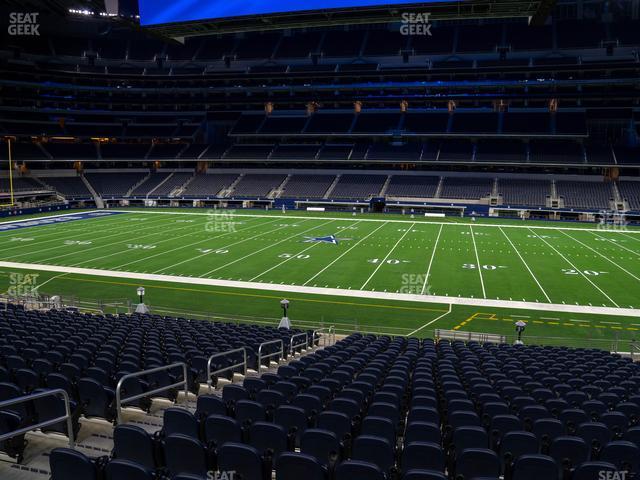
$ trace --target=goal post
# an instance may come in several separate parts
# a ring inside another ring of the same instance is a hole
[[[6,137],[7,142],[8,154],[8,168],[9,190],[9,203],[0,204],[0,207],[11,207],[15,205],[14,197],[13,178],[13,167],[12,152],[11,137]]]

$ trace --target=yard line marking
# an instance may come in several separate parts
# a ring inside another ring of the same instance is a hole
[[[526,315],[513,315],[512,313],[511,317],[516,318],[530,318],[530,316]]]
[[[483,296],[486,300],[486,293],[482,274],[482,270],[480,262],[474,234],[472,225],[469,225],[472,240],[476,258],[476,263],[479,274],[482,290]]]
[[[539,317],[543,320],[561,320],[557,317]]]
[[[431,257],[429,262],[427,271],[426,273],[424,282],[422,287],[421,294],[424,294],[428,281],[430,274],[430,272],[435,255],[437,248],[437,247],[441,234],[444,225],[442,224],[441,223],[434,245]]]
[[[391,254],[408,233],[412,230],[416,222],[413,222],[410,227],[406,229],[404,233],[391,249],[369,277],[360,288],[362,290],[369,282],[377,272],[385,263]]]
[[[635,279],[640,282],[640,278],[639,278],[612,260],[581,241],[564,232],[560,232],[564,235],[579,243],[590,250],[611,263]]]
[[[561,253],[547,241],[536,233],[529,229],[533,235],[537,238],[541,240],[562,258],[575,270],[580,273],[581,276],[586,280],[595,288],[607,298],[614,306],[619,308],[619,305],[614,301],[599,287],[592,281],[580,270]]]
[[[436,318],[428,322],[422,326],[406,335],[408,337],[414,335],[420,331],[434,323],[449,314],[452,310],[452,304],[449,304],[449,306],[448,311],[442,314]]]
[[[10,256],[11,259],[22,256],[27,255],[36,255],[40,253],[52,250],[60,249],[59,245],[56,246],[32,251],[31,250],[24,253]],[[109,235],[99,237],[100,241],[107,238],[122,236],[130,236],[130,232],[120,232]],[[63,257],[71,255],[76,255],[80,252],[76,250],[67,254],[66,254],[49,257],[41,261],[47,262],[54,259]],[[149,225],[138,230],[139,231],[157,227],[159,225],[163,222],[154,223],[151,225]],[[82,250],[82,252],[86,252],[100,248],[104,248],[104,245],[99,245]],[[155,232],[150,235],[157,235],[157,232]]]
[[[155,254],[121,264],[113,268],[119,268],[160,256],[176,251],[180,250],[212,240],[224,237],[233,233],[236,233],[267,225],[274,222],[267,222],[263,223],[252,224],[245,228],[242,228],[238,230],[228,232],[184,245],[166,251],[162,251]],[[183,237],[192,235],[192,233],[187,233],[187,234],[160,241],[154,243],[157,244],[168,241],[172,241]],[[122,252],[117,252],[116,254],[122,254]],[[100,257],[99,260],[105,257]],[[114,254],[110,254],[109,256],[114,255]],[[223,246],[218,248],[224,248]],[[98,259],[92,259],[93,261]]]
[[[620,322],[601,321],[600,322],[600,323],[614,325],[620,325]]]
[[[535,282],[542,292],[549,303],[552,303],[550,298],[524,259],[510,238],[506,234],[502,228],[499,229],[508,241],[517,255],[520,259],[525,267],[528,271]]]
[[[284,228],[288,228],[288,224],[266,232],[261,232],[257,234],[242,240],[237,241],[220,247],[216,247],[216,249],[223,249],[245,242],[261,236],[267,235],[276,231],[280,230]],[[153,272],[154,274],[192,261],[205,256],[211,252],[207,252],[184,260],[169,266],[164,267]],[[278,219],[266,223],[269,224],[274,223]],[[228,232],[228,234],[233,233],[238,233],[236,232]],[[242,230],[246,230],[253,227],[250,227]],[[256,226],[262,226],[261,224]]]
[[[525,229],[556,230],[599,232],[603,230],[594,228],[560,227],[529,225],[497,224],[477,224],[478,226],[490,228],[496,228],[500,227],[505,228]],[[248,214],[234,214],[239,217],[259,217],[289,219],[306,219],[310,218],[340,221],[353,221],[353,217],[330,217],[310,216],[288,215],[270,215]],[[365,222],[369,222],[384,223],[384,222],[408,224],[408,223],[418,223],[422,225],[454,225],[463,226],[468,223],[447,221],[445,222],[439,222],[422,220],[418,222],[416,220],[376,219],[361,219]],[[197,215],[204,216],[208,213],[191,212],[187,213],[179,212],[174,212],[152,211],[147,212],[140,210],[124,210],[110,209],[114,211],[129,213],[133,212],[138,213],[143,213],[159,215]],[[636,230],[627,230],[625,234],[640,234],[640,229]]]
[[[31,247],[58,240],[68,238],[69,233],[82,235],[91,232],[95,232],[95,224],[92,229],[91,226],[87,227],[88,226],[81,221],[69,223],[44,224],[31,228],[39,230],[32,230],[34,237],[38,237],[33,242],[29,242],[28,246]],[[62,231],[42,232],[39,228],[48,226],[55,227],[53,226],[68,227]],[[118,215],[93,217],[84,220],[114,220],[120,216]],[[25,245],[18,242],[15,246],[2,247],[2,251],[6,252],[10,250],[24,248]],[[117,229],[121,229],[122,225],[117,225],[111,228],[101,229],[101,232],[109,232]],[[0,241],[5,241],[10,244],[10,237],[7,238],[0,236]],[[19,230],[6,231],[6,233],[17,233]],[[72,228],[74,226],[78,228]]]
[[[268,269],[250,279],[249,282],[253,282],[256,279],[275,269],[291,260],[297,256],[302,254],[312,248],[316,247],[320,243],[312,243],[309,247],[305,248]],[[332,223],[334,221],[330,221],[322,225],[325,225],[328,223]]]
[[[624,246],[619,244],[619,243],[614,242],[607,238],[597,234],[593,232],[589,232],[591,233],[598,238],[601,238],[610,243],[623,249],[632,253],[637,256],[640,256],[640,253],[637,252]],[[629,237],[634,240],[636,240],[632,237]],[[624,234],[625,233],[621,232],[620,233],[624,235]]]
[[[371,232],[369,234],[362,238],[347,250],[318,272],[301,285],[306,286],[310,282],[320,275],[338,261],[344,256],[356,247],[363,241],[388,224],[384,223]]]
[[[587,323],[592,323],[588,320],[573,319],[569,319],[570,322],[574,322]]]
[[[209,271],[204,274],[200,275],[201,278],[228,266],[250,257],[256,254],[287,241],[291,240],[291,237],[288,237],[275,243],[270,244],[258,250],[252,252],[246,255]],[[326,222],[319,225],[317,225],[301,232],[296,235],[301,235],[315,229],[323,226],[330,222]],[[354,225],[358,223],[357,221]]]

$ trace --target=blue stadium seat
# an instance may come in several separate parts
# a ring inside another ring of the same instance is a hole
[[[51,480],[67,480],[71,479],[94,480],[98,480],[98,471],[94,462],[90,459],[80,452],[66,448],[57,448],[52,450],[49,459],[51,474]]]
[[[275,466],[276,480],[298,480],[302,478],[306,480],[326,480],[328,477],[327,469],[312,456],[302,453],[285,452],[278,457]]]

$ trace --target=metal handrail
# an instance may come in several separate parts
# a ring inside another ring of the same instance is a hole
[[[116,402],[117,424],[120,424],[122,420],[122,405],[130,402],[175,388],[184,386],[185,402],[186,403],[188,399],[188,386],[187,365],[183,362],[178,362],[173,364],[154,368],[138,372],[125,375],[119,379],[116,389]],[[150,374],[177,368],[178,367],[182,367],[183,371],[183,380],[174,384],[158,388],[151,391],[147,392],[123,399],[121,397],[121,391],[124,381],[131,378],[135,378]]]
[[[207,362],[207,383],[209,391],[211,391],[212,385],[212,375],[216,375],[239,367],[243,367],[243,373],[246,377],[247,371],[247,354],[245,346],[240,348],[224,352],[217,353],[210,356]],[[214,372],[211,371],[211,364],[214,359],[228,355],[234,354],[239,352],[243,352],[243,362],[225,367]]]
[[[50,396],[56,396],[61,395],[65,404],[65,415],[60,417],[42,422],[10,432],[0,435],[0,442],[10,439],[36,429],[53,425],[66,420],[67,426],[69,442],[69,447],[73,449],[75,446],[75,441],[71,411],[70,406],[70,401],[67,392],[61,389],[52,389],[15,398],[0,402],[0,411],[6,407],[20,403],[31,401]]]
[[[323,342],[322,346],[327,348],[327,338],[330,345],[335,344],[335,330],[334,326],[328,326],[330,327],[321,328],[313,331],[312,346],[316,339],[316,335],[321,335],[322,341]]]
[[[294,355],[295,351],[294,350],[295,348],[304,347],[308,347],[308,334],[305,332],[302,333],[291,335],[290,342],[290,347],[289,351],[291,355]],[[293,340],[297,338],[304,338],[304,341],[300,343],[296,344],[295,345]]]
[[[263,359],[268,359],[279,355],[281,358],[284,357],[284,345],[282,339],[278,339],[274,340],[268,341],[259,345],[258,352],[258,372],[260,371],[260,367]],[[263,347],[269,345],[277,344],[280,343],[280,350],[263,356],[262,351]]]

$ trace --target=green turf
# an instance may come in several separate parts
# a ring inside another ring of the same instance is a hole
[[[447,218],[445,222],[422,217],[367,215],[323,214],[241,211],[231,217],[224,211],[211,216],[198,209],[165,213],[132,210],[125,214],[0,233],[1,260],[104,270],[256,282],[274,286],[271,291],[144,281],[152,308],[164,311],[190,310],[199,315],[232,317],[242,320],[276,322],[278,315],[279,284],[397,293],[427,293],[440,296],[632,308],[637,308],[640,291],[640,237],[636,231],[597,230],[593,224],[542,223],[494,219],[471,220]],[[539,337],[570,338],[581,343],[605,339],[634,337],[640,325],[640,318],[515,310],[511,307],[456,306],[446,315],[449,305],[298,293],[287,293],[293,301],[291,317],[314,326],[334,324],[344,332],[358,329],[388,333],[407,334],[432,335],[435,328],[511,333],[513,321],[521,317],[529,322],[528,334]],[[40,272],[37,282],[42,293],[60,293],[85,299],[113,301],[131,298],[140,281],[101,276]],[[6,291],[23,270],[5,268],[2,281]],[[305,242],[306,237],[336,235],[339,244]]]

